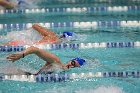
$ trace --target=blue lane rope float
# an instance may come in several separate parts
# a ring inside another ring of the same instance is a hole
[[[22,51],[26,48],[23,46],[0,46],[0,52],[11,52]]]
[[[52,8],[47,8],[37,9],[39,8],[33,9],[29,9],[15,10],[10,10],[8,9],[4,10],[0,10],[0,14],[4,14],[11,13],[9,14],[14,13],[20,13],[24,14],[33,13],[63,13],[61,12],[68,13],[80,13],[87,12],[85,13],[89,12],[87,13],[98,12],[121,12],[134,11],[138,11],[140,10],[140,6],[112,6],[114,7],[108,6],[110,7],[74,7],[70,8],[66,7]]]
[[[0,46],[0,51],[3,52],[11,52],[14,51],[12,52],[17,51],[23,51],[24,49],[24,47],[22,46]]]
[[[51,49],[49,50],[64,49],[68,48],[75,49],[82,49],[97,48],[125,48],[140,47],[140,42],[136,41],[138,42],[109,42],[105,43],[107,42],[95,43],[82,43],[78,44],[76,43],[70,44],[66,43],[56,44],[52,44],[36,45],[31,45],[37,47],[41,49],[49,49],[47,50]],[[0,52],[11,52],[22,51],[31,46],[26,45],[24,46],[0,46]]]
[[[100,72],[92,73],[94,72],[83,73],[77,74],[79,73],[65,74],[67,73],[63,74],[50,74],[34,75],[10,75],[0,74],[0,79],[1,81],[6,80],[20,81],[35,82],[58,82],[70,80],[79,79],[97,78],[109,78],[113,77],[122,78],[140,78],[140,71],[118,71],[120,72],[116,71],[112,71],[114,72]]]
[[[128,27],[126,28],[131,27],[133,27],[140,28],[140,21],[135,21],[137,20],[133,21],[129,21],[130,20],[126,21],[99,21],[83,22],[59,22],[43,23],[37,23],[44,27],[50,28],[59,27],[63,28],[66,27],[81,28],[93,28],[95,29],[99,27],[99,28],[102,27]],[[0,24],[0,29],[18,29],[16,30],[22,29],[26,29],[31,28],[34,23],[24,23],[18,24],[18,23],[16,24]]]

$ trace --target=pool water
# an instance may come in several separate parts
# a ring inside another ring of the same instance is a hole
[[[43,93],[59,93],[57,92],[66,93],[74,93],[72,92],[79,93],[85,93],[85,91],[90,91],[87,93],[97,93],[99,92],[104,93],[104,91],[107,91],[107,93],[130,93],[134,92],[135,93],[139,93],[139,78],[115,78],[111,77],[109,78],[94,78],[86,79],[72,80],[64,82],[54,82],[34,83],[28,82],[8,81],[2,81],[0,82],[1,86],[1,88],[0,86],[1,91],[5,91],[7,93],[11,92],[16,93],[29,93],[27,92],[34,93]],[[71,69],[68,73],[72,73],[76,72],[77,73],[85,72],[111,71],[135,71],[140,70],[139,67],[139,55],[140,51],[137,51],[140,49],[134,48],[125,48],[119,49],[121,48],[116,48],[114,49],[95,49],[73,50],[70,49],[66,50],[62,50],[52,51],[50,52],[54,53],[59,56],[62,60],[62,61],[66,63],[67,61],[76,56],[84,57],[87,61],[88,60],[86,65],[84,67],[80,68]],[[37,57],[33,55],[30,55],[25,58],[20,60],[15,63],[14,64],[21,68],[26,70],[30,72],[31,68],[37,70],[45,63]],[[99,60],[99,62],[93,62],[92,59],[95,58]],[[9,64],[5,62],[1,62],[1,66],[2,66]],[[5,52],[3,55],[7,55]]]
[[[84,92],[91,93],[139,93],[140,89],[140,78],[134,78],[130,77],[126,78],[120,77],[108,77],[106,78],[92,78],[78,79],[59,82],[40,82],[36,83],[31,82],[9,81],[0,81],[0,93],[86,93]],[[86,73],[90,72],[119,71],[140,71],[139,64],[140,56],[140,47],[124,47],[122,48],[97,48],[75,49],[68,48],[64,49],[50,50],[45,50],[57,55],[61,60],[62,62],[66,63],[73,58],[78,57],[84,58],[87,62],[86,65],[80,68],[76,68],[70,69],[67,73],[71,74],[72,73]],[[136,12],[131,11],[127,12],[119,12],[119,14],[116,12],[112,13],[108,12],[100,12],[97,16],[95,12],[90,13],[68,14],[49,13],[39,14],[40,13],[34,14],[20,14],[16,13],[12,14],[0,14],[0,24],[30,23],[50,22],[72,22],[79,21],[77,22],[88,21],[99,21],[103,20],[105,21],[112,20],[116,20],[120,21],[125,20],[135,20],[139,21],[139,12],[135,11]],[[79,37],[79,41],[74,41],[71,43],[83,43],[106,42],[133,42],[140,41],[140,31],[139,27],[125,27],[127,28],[119,27],[108,27],[102,27],[94,29],[88,28],[61,27],[49,28],[59,34],[60,32],[67,31],[72,31],[76,33]],[[48,7],[69,7],[82,6],[80,7],[87,6],[92,6],[92,5],[100,7],[103,6],[112,6],[123,5],[125,4],[129,6],[133,4],[137,5],[140,2],[133,2],[130,0],[127,2],[123,2],[126,0],[123,0],[122,4],[119,2],[112,2],[108,3],[107,1],[101,2],[94,0],[86,0],[88,1],[82,0],[80,4],[79,0],[74,0],[75,2],[70,3],[70,1],[64,0],[67,2],[62,2],[55,0],[54,4],[49,0],[47,1],[43,0],[37,3],[42,7],[46,7],[46,4],[48,4]],[[12,67],[13,65],[27,71],[36,71],[43,66],[45,62],[34,55],[30,55],[12,64],[6,61],[0,61],[0,70],[2,71],[4,67]],[[15,29],[6,28],[2,28],[0,34],[1,35],[6,35],[8,32],[15,31]],[[1,58],[4,58],[10,54],[15,52],[1,52],[0,54]],[[63,4],[62,6],[59,4]],[[23,31],[27,29],[21,30]]]

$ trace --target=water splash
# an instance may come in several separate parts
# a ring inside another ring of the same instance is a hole
[[[23,71],[17,69],[19,68],[14,64],[9,62],[8,64],[4,64],[0,66],[0,73],[7,74],[23,74]]]
[[[95,89],[86,89],[75,91],[75,93],[125,93],[120,87],[114,86],[107,86],[109,87],[103,86],[101,86]]]
[[[17,66],[16,64],[9,62],[5,64],[1,64],[0,67],[0,73],[7,74],[16,74],[21,75],[26,73],[24,72],[29,72],[34,73],[37,71],[31,68],[27,67],[27,64],[26,66],[22,65],[24,66]]]
[[[12,31],[7,33],[7,35],[3,36],[0,37],[0,42],[2,43],[6,43],[12,41],[16,41],[20,44],[19,45],[27,44],[28,45],[32,45],[33,43],[42,39],[41,35],[36,31],[34,31],[31,27],[30,29],[22,31],[23,30],[19,31]]]

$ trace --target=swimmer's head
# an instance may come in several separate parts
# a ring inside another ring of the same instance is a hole
[[[80,67],[82,66],[85,65],[86,61],[83,59],[79,57],[78,57],[76,58],[75,58],[69,61],[67,66],[69,67],[67,68]]]
[[[60,38],[64,38],[71,37],[73,36],[73,32],[63,32],[63,33],[60,37]]]

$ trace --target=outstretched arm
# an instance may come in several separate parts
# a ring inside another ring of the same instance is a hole
[[[58,38],[57,34],[52,31],[37,24],[35,24],[31,27],[41,34],[43,38],[41,39],[43,40],[38,43],[45,42],[50,42],[50,43],[54,42],[58,42],[59,40],[59,36]]]
[[[34,29],[39,32],[42,36],[47,36],[52,35],[52,36],[56,35],[54,32],[48,29],[41,26],[37,24],[35,24],[31,27]]]
[[[20,58],[24,58],[23,57],[28,55],[31,54],[35,54],[39,57],[45,61],[52,63],[50,62],[56,62],[60,63],[60,59],[55,55],[43,50],[33,46],[30,47],[25,50],[25,51],[14,54],[9,55],[7,58],[9,61],[13,61],[13,62],[20,59]]]

